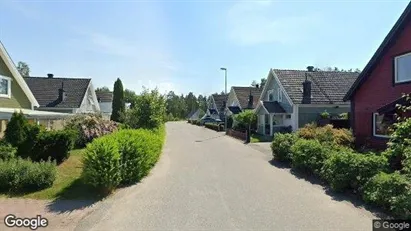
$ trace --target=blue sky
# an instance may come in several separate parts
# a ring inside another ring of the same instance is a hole
[[[112,86],[117,77],[121,78],[125,87],[139,92],[143,86],[150,88],[158,87],[162,93],[171,89],[180,94],[192,91],[196,94],[207,94],[224,91],[224,77],[219,69],[222,65],[228,69],[228,86],[248,86],[254,79],[258,80],[267,75],[270,68],[303,69],[310,64],[318,67],[363,68],[407,5],[408,1],[227,1],[44,1],[10,1],[2,0],[0,4],[0,38],[15,62],[24,61],[29,64],[32,76],[44,76],[48,73],[53,73],[57,76],[78,77],[91,77],[95,86]]]

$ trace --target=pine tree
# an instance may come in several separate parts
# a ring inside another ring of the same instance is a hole
[[[121,122],[120,119],[122,114],[125,110],[124,92],[122,83],[120,79],[118,78],[114,84],[113,98],[112,105],[112,112],[111,117],[110,119],[117,122]]]

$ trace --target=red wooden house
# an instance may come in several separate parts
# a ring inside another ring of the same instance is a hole
[[[350,100],[351,104],[351,122],[357,146],[367,145],[376,148],[384,148],[389,138],[388,129],[395,120],[393,115],[397,112],[395,105],[400,102],[403,93],[407,94],[411,93],[411,1],[401,16],[382,43],[344,98],[344,100]]]

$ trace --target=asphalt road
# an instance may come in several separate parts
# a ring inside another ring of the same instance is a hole
[[[167,138],[161,159],[150,175],[137,185],[121,190],[98,205],[95,211],[78,225],[76,230],[345,230],[349,231],[360,230],[372,231],[372,221],[374,217],[370,212],[356,207],[349,202],[337,200],[325,193],[322,187],[296,177],[287,170],[269,164],[270,157],[232,138],[210,130],[181,122],[167,123]]]

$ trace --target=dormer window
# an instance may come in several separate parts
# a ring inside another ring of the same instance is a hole
[[[273,90],[269,90],[268,93],[268,101],[274,101],[274,91]]]
[[[407,82],[411,81],[411,53],[408,53],[403,55],[395,57],[395,83],[398,83]]]
[[[1,76],[0,74],[0,97],[10,98],[11,96],[11,78],[5,76]]]

